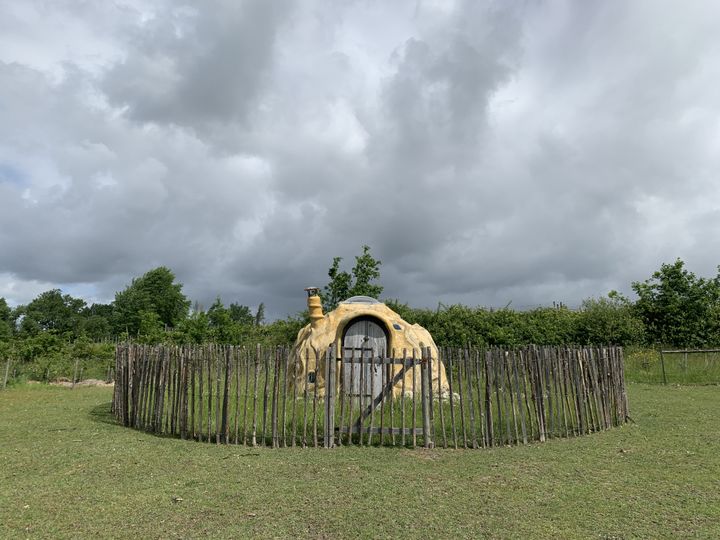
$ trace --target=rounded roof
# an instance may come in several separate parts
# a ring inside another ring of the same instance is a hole
[[[368,296],[354,296],[339,303],[342,304],[377,304],[381,303],[378,300]]]

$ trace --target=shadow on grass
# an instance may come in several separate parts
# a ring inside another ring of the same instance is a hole
[[[128,427],[124,426],[122,422],[118,421],[111,412],[111,402],[105,402],[107,403],[100,404],[91,408],[88,415],[90,419],[94,422],[113,426],[134,431],[140,433],[163,439],[180,439],[179,435],[176,435],[168,433],[155,433],[149,430]]]
[[[89,413],[89,417],[94,421],[99,423],[108,424],[116,426],[121,426],[122,424],[117,421],[112,414],[110,410],[111,408],[111,401],[106,403],[100,404],[90,409]]]
[[[107,402],[95,406],[90,409],[88,415],[93,422],[119,427],[161,439],[170,439],[181,440],[180,434],[164,433],[156,433],[152,431],[138,428],[125,427],[122,422],[118,421],[111,412],[111,402]],[[196,437],[189,436],[186,440],[192,442],[209,443],[214,445],[219,444],[226,445],[223,439],[218,443],[214,432],[208,441],[207,434],[200,440]],[[272,438],[258,435],[256,447],[272,446]],[[238,444],[237,446],[253,447],[248,444]],[[235,446],[234,442],[229,442],[228,444]]]

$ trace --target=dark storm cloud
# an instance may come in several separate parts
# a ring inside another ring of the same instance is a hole
[[[127,115],[138,121],[186,125],[194,127],[216,122],[242,121],[262,86],[262,79],[272,59],[275,37],[279,25],[290,9],[289,2],[213,0],[199,6],[193,2],[174,4],[170,10],[137,29],[128,43],[127,59],[113,68],[104,79],[102,87],[113,104],[128,107]]]
[[[271,316],[303,309],[302,287],[324,284],[332,256],[344,256],[348,267],[364,243],[381,259],[385,295],[425,306],[454,302],[523,307],[560,300],[570,304],[647,277],[661,262],[683,257],[698,274],[715,273],[714,247],[720,237],[719,122],[720,43],[712,23],[719,9],[711,1],[681,8],[670,2],[605,3],[409,2],[214,2],[207,4],[127,0],[81,13],[61,4],[39,8],[31,1],[4,6],[0,59],[0,295],[18,303],[57,283],[107,300],[131,278],[161,263],[174,269],[189,295],[207,306],[216,296],[253,305],[264,300]],[[56,28],[73,27],[72,40]]]

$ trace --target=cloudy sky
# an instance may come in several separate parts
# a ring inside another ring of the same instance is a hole
[[[0,3],[0,295],[17,305],[54,286],[92,301],[108,301],[133,278],[158,265],[171,267],[191,298],[207,305],[217,296],[253,306],[264,300],[271,318],[304,308],[303,286],[325,284],[332,256],[344,256],[349,268],[365,243],[381,261],[385,295],[420,307],[457,302],[473,305],[528,307],[562,301],[572,306],[613,289],[630,292],[630,281],[645,279],[664,262],[680,257],[699,275],[715,275],[720,254],[720,2],[709,1],[481,1],[223,0],[183,2],[178,0],[6,0]]]

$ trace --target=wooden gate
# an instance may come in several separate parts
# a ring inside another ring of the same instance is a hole
[[[343,362],[353,364],[350,369],[342,370],[343,375],[341,382],[342,391],[350,396],[357,403],[361,397],[366,401],[374,398],[382,393],[382,365],[371,361],[374,358],[387,356],[387,337],[385,331],[378,323],[371,319],[361,318],[350,324],[343,336],[343,346],[341,358]]]
[[[364,346],[354,347],[352,341],[344,341],[343,356],[337,359],[331,347],[326,365],[325,380],[340,383],[327,385],[325,404],[325,447],[332,447],[343,444],[343,437],[348,444],[356,443],[371,445],[377,435],[381,445],[387,440],[394,445],[398,435],[403,446],[408,436],[415,447],[418,436],[423,436],[425,448],[432,448],[432,359],[429,349],[423,350],[422,358],[413,357],[394,358],[376,354],[377,349],[368,344],[370,340],[363,339]],[[406,390],[406,377],[410,377],[412,372],[412,385]],[[395,410],[396,406],[400,408],[400,415]]]

